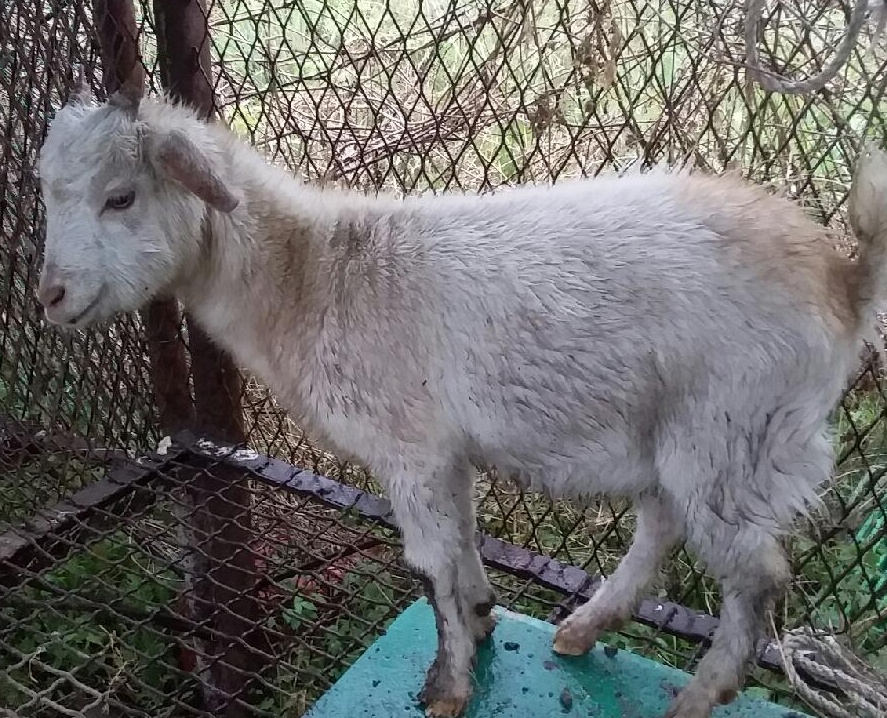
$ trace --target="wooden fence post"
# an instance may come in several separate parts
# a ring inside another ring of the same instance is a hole
[[[211,473],[197,471],[190,480],[187,491],[194,581],[192,597],[188,604],[189,618],[210,628],[225,639],[202,641],[195,652],[196,668],[202,679],[204,710],[230,718],[247,714],[237,700],[261,665],[260,654],[249,649],[261,638],[254,587],[257,579],[254,558],[248,545],[252,537],[251,495],[242,473],[227,466],[214,466]],[[173,97],[197,109],[208,120],[215,116],[207,11],[203,0],[154,0],[161,82]],[[188,335],[196,410],[196,431],[231,443],[242,443],[246,439],[243,422],[241,377],[230,357],[219,350],[189,316]]]
[[[184,343],[180,333],[182,318],[177,302],[172,299],[152,302],[141,314],[146,329],[151,375],[160,426],[164,433],[173,434],[194,424],[195,414],[189,388],[189,373]],[[109,95],[114,92],[125,82],[144,86],[145,71],[140,56],[134,7],[132,0],[93,0],[93,16],[101,48],[103,87]]]

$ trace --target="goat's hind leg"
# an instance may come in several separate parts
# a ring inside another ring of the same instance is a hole
[[[652,582],[663,561],[682,535],[682,524],[664,501],[653,494],[643,496],[637,503],[637,527],[633,541],[627,553],[611,576],[601,585],[589,601],[578,608],[559,625],[552,648],[562,655],[581,655],[593,648],[601,632],[619,629],[630,617],[645,591]]]
[[[664,483],[682,495],[687,518],[687,545],[721,583],[723,597],[719,623],[709,648],[686,687],[678,694],[667,714],[667,718],[708,718],[715,706],[731,702],[744,684],[758,638],[766,631],[766,618],[788,586],[791,576],[790,563],[779,541],[780,534],[805,503],[815,499],[815,488],[827,479],[833,463],[833,449],[824,428],[825,415],[818,417],[809,410],[822,397],[816,392],[808,402],[801,391],[791,391],[791,397],[804,411],[782,409],[769,413],[763,427],[742,430],[737,441],[715,442],[716,431],[709,432],[707,443],[703,431],[680,438],[679,449],[669,452],[667,465],[662,470]],[[755,401],[758,412],[763,401]],[[755,449],[743,454],[743,447]]]
[[[464,514],[466,505],[470,506],[473,473],[459,464],[430,468],[421,464],[416,467],[405,467],[388,480],[388,491],[403,538],[406,563],[422,577],[428,599],[434,609],[438,638],[438,649],[419,697],[429,718],[454,718],[465,710],[472,694],[472,671],[475,659],[477,630],[473,623],[475,603],[490,601],[490,590],[473,543],[473,530],[465,537],[470,521]],[[469,543],[478,566],[469,563],[467,574],[462,566]]]
[[[744,683],[749,661],[753,656],[757,638],[765,628],[766,616],[791,579],[789,563],[777,540],[762,529],[749,523],[729,527],[713,514],[701,518],[697,513],[697,521],[688,542],[715,574],[720,576],[724,596],[720,614],[720,623],[714,634],[711,647],[700,662],[692,679],[678,695],[667,712],[666,718],[708,718],[716,705],[731,703]]]

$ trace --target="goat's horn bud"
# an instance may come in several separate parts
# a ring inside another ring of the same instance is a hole
[[[78,63],[72,67],[72,81],[71,92],[68,101],[68,105],[82,105],[91,103],[91,91],[85,75],[85,69],[83,65]]]
[[[143,92],[143,86],[141,77],[141,73],[134,73],[134,75],[126,80],[120,87],[109,99],[109,103],[129,113],[135,120]]]

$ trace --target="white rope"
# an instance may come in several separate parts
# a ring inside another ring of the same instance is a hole
[[[884,718],[887,714],[887,678],[848,650],[843,648],[833,636],[806,627],[787,632],[780,644],[784,671],[795,693],[807,704],[825,718]]]
[[[803,80],[792,80],[762,67],[758,46],[758,33],[762,18],[765,0],[746,0],[746,26],[745,31],[746,65],[749,76],[760,84],[765,90],[787,94],[810,94],[820,90],[835,77],[848,61],[858,40],[870,10],[876,27],[873,45],[878,41],[887,24],[887,0],[856,0],[850,18],[848,28],[832,60],[817,74]]]

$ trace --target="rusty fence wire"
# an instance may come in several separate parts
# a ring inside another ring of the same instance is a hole
[[[371,475],[324,452],[290,419],[256,377],[245,376],[242,404],[249,446],[276,461],[272,475],[174,444],[166,454],[151,454],[161,437],[142,317],[126,316],[99,330],[67,336],[45,326],[34,297],[44,223],[34,165],[52,109],[65,99],[72,65],[82,63],[97,94],[102,95],[100,27],[111,1],[11,0],[0,5],[0,550],[0,706],[20,716],[215,716],[213,691],[227,693],[225,715],[300,716],[420,590],[401,564],[397,535],[370,496],[380,493]],[[737,168],[752,179],[797,198],[834,231],[836,245],[849,252],[845,214],[850,168],[861,138],[886,136],[887,42],[873,44],[868,32],[829,87],[811,96],[773,95],[746,81],[741,0],[294,0],[192,0],[205,26],[211,61],[208,71],[221,117],[269,156],[308,181],[395,191],[488,190],[525,181],[545,182],[644,163],[687,160],[712,172]],[[835,414],[838,463],[823,514],[790,537],[795,583],[775,618],[777,632],[808,623],[842,635],[867,660],[887,671],[887,387],[878,361],[861,356],[860,370]],[[484,552],[504,604],[555,621],[571,606],[571,593],[589,593],[595,577],[611,571],[631,540],[632,515],[616,502],[580,507],[519,492],[492,473],[483,473],[478,488],[480,528],[493,540]],[[765,64],[783,74],[806,77],[824,67],[845,30],[849,2],[769,2],[759,46]],[[660,626],[640,615],[638,623],[606,640],[690,670],[704,649],[706,621]],[[656,599],[685,617],[717,611],[717,585],[681,550],[667,566]],[[170,3],[135,0],[135,21],[149,87],[161,90],[157,12]],[[200,522],[213,511],[241,529],[241,543],[212,545]],[[763,660],[753,676],[757,691],[791,705],[785,680]],[[309,491],[294,478],[290,463],[340,483],[331,495]],[[215,492],[220,476],[241,480],[238,503]],[[548,574],[519,567],[535,554],[556,560]]]

